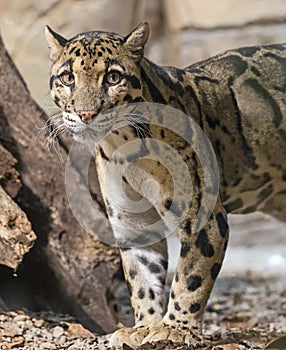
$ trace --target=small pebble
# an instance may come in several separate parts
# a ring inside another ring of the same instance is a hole
[[[51,343],[45,342],[46,343],[42,343],[41,346],[42,349],[51,349],[52,345]]]
[[[60,338],[64,333],[64,329],[62,327],[58,326],[57,326],[53,328],[52,332],[54,337],[56,338]]]
[[[35,327],[41,328],[44,324],[44,320],[42,319],[34,319],[32,320],[33,322]]]
[[[14,317],[14,321],[17,322],[22,321],[26,321],[30,318],[26,315],[18,315]]]

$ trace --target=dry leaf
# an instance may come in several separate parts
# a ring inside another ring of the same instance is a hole
[[[69,323],[65,323],[65,325],[68,325],[68,329],[65,332],[65,333],[69,340],[71,340],[79,338],[90,338],[95,336],[90,332],[90,331],[86,329],[80,324]]]

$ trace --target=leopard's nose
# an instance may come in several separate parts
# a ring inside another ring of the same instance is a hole
[[[80,117],[82,121],[83,122],[87,124],[91,122],[94,117],[96,116],[96,112],[94,111],[82,110],[80,110],[76,112]]]

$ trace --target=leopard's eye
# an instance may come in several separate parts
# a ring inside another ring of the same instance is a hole
[[[70,86],[74,84],[75,78],[74,80],[74,76],[71,72],[65,71],[62,73],[61,73],[59,77],[61,82],[63,82],[61,83],[67,86]]]
[[[108,84],[113,85],[118,84],[122,78],[122,77],[121,73],[115,70],[108,72],[105,77],[105,80]]]

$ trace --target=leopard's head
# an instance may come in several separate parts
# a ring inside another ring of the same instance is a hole
[[[147,23],[143,22],[128,35],[124,37],[113,33],[98,31],[93,31],[80,34],[68,40],[53,31],[50,27],[46,26],[46,37],[50,50],[50,58],[52,62],[50,82],[51,94],[55,102],[62,111],[64,126],[75,134],[80,133],[91,122],[99,127],[104,126],[104,119],[97,116],[116,106],[133,102],[143,101],[140,66],[144,51],[144,46],[148,39],[149,27]]]

